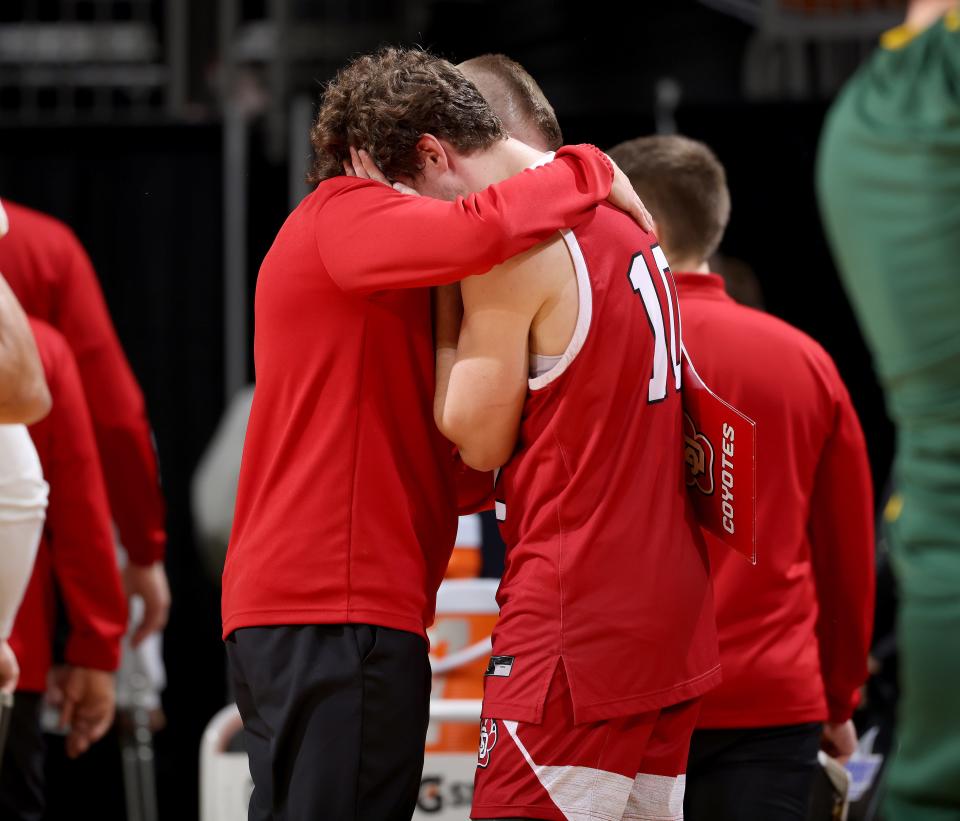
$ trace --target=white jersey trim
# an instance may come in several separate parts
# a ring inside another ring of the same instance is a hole
[[[632,790],[622,817],[622,821],[649,821],[654,818],[658,821],[683,821],[683,803],[685,791],[686,775],[682,774],[676,777],[639,773],[635,778]]]
[[[535,169],[547,164],[555,159],[555,152],[551,151],[545,153],[535,162],[528,166],[528,169]]]
[[[548,372],[559,363],[563,355],[544,355],[534,353],[530,355],[529,372],[529,378],[536,378]]]
[[[563,374],[579,353],[585,343],[590,329],[592,317],[592,289],[587,265],[574,232],[569,229],[564,229],[560,232],[572,259],[577,279],[579,310],[574,333],[567,348],[556,365],[544,373],[528,381],[530,391],[543,389]]]
[[[590,767],[570,765],[550,766],[536,764],[518,735],[518,721],[502,721],[523,757],[550,798],[568,821],[598,821],[623,817],[636,781],[626,776]],[[658,815],[649,819],[659,819]]]

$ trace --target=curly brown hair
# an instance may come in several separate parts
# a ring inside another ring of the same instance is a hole
[[[474,85],[450,63],[423,50],[391,47],[356,58],[338,73],[325,89],[318,114],[310,133],[316,159],[307,180],[312,184],[343,174],[342,163],[349,158],[349,146],[366,149],[388,178],[415,177],[422,167],[417,158],[416,144],[425,132],[447,141],[458,151],[467,154],[508,137],[500,120]]]

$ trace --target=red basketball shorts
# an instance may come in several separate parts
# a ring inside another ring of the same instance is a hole
[[[574,725],[571,696],[560,664],[552,682],[540,725],[486,718],[481,721],[481,737],[471,818],[477,819],[522,817],[563,821],[666,821],[682,819],[685,773],[690,740],[700,711],[700,699],[632,716],[579,725]]]

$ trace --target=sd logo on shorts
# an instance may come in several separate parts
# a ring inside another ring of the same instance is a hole
[[[494,719],[481,719],[480,738],[477,766],[485,768],[489,764],[491,751],[496,745],[498,733],[497,724]]]

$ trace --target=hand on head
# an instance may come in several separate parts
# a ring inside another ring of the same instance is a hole
[[[343,161],[344,172],[348,176],[377,181],[392,187],[399,192],[412,195],[420,195],[416,190],[399,182],[390,182],[367,152],[363,149],[358,150],[354,146],[350,146],[351,161]]]

